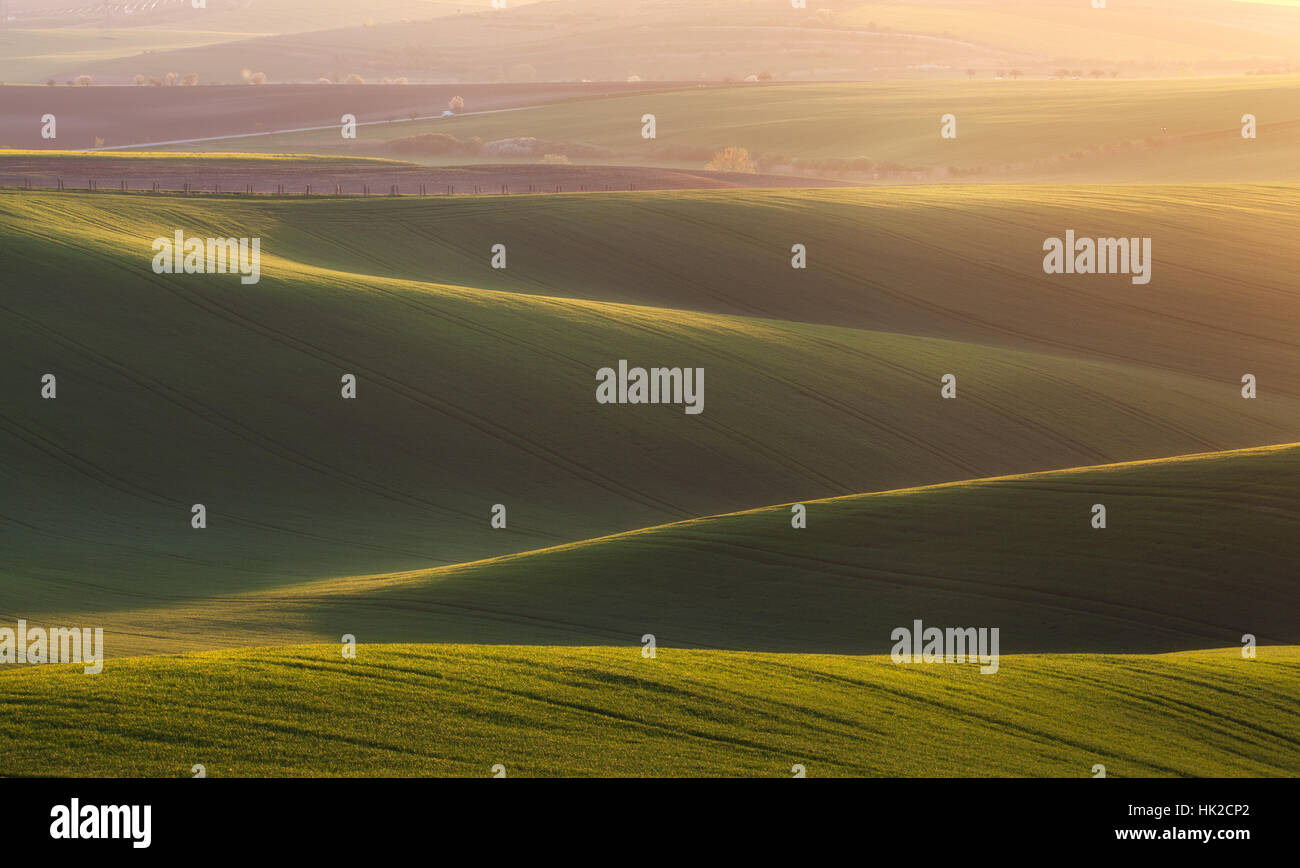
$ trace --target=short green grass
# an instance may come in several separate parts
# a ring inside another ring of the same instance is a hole
[[[1004,657],[996,675],[980,675],[974,665],[894,665],[889,659],[662,650],[648,660],[635,642],[624,648],[592,648],[360,645],[356,660],[344,660],[336,644],[114,661],[94,677],[65,666],[0,673],[0,775],[187,777],[199,763],[209,776],[491,776],[499,763],[509,776],[657,776],[790,777],[797,763],[809,776],[1027,776],[1090,777],[1099,762],[1109,776],[1294,776],[1300,773],[1300,648],[1262,647],[1253,661],[1233,649],[1154,656],[1082,655]]]

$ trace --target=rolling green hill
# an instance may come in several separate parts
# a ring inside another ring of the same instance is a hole
[[[1282,372],[1295,356],[1294,295],[1280,281],[1284,263],[1251,253],[1291,232],[1290,188],[1251,190],[1233,234],[1182,251],[1163,234],[1155,268],[1186,271],[1159,296],[1196,300],[1197,315],[1152,303],[1123,279],[1088,292],[1139,297],[1097,314],[1039,273],[1036,232],[1056,231],[1062,220],[1018,191],[961,191],[965,219],[934,192],[896,191],[718,196],[605,195],[438,201],[300,201],[8,192],[0,195],[0,252],[7,265],[0,314],[4,346],[0,534],[6,553],[0,575],[4,613],[148,613],[231,594],[344,576],[427,569],[761,505],[1029,471],[1297,440],[1300,402]],[[595,370],[620,360],[706,369],[705,413],[688,416],[680,406],[605,406],[594,401]],[[152,238],[186,232],[263,238],[262,281],[247,287],[232,275],[156,276],[149,268]],[[1111,191],[1096,202],[1112,226],[1166,226],[1228,206],[1206,204],[1210,191]],[[1014,272],[1015,245],[954,247],[948,259],[929,237],[959,238],[934,217],[984,233],[998,212],[1021,223],[1027,249]],[[983,305],[1018,325],[1005,346],[945,309]],[[887,272],[851,241],[885,233],[906,238]],[[787,268],[789,225],[810,242],[815,267],[805,275]],[[565,641],[602,641],[625,623],[597,621],[563,633]],[[1174,624],[1175,648],[1240,625],[1228,618],[1209,629]],[[715,226],[736,225],[710,245],[681,228],[712,212]],[[495,241],[510,243],[509,279],[487,266]],[[1259,373],[1262,397],[1244,402],[1237,381],[1243,369]],[[791,647],[783,637],[740,630],[740,645]],[[582,276],[559,259],[564,245],[591,252]],[[844,623],[825,637],[826,647],[862,647]],[[185,638],[136,627],[139,641],[167,647]],[[856,272],[877,295],[836,297]],[[939,398],[939,377],[958,375],[958,401]],[[1126,194],[1147,222],[1114,220]],[[776,321],[798,308],[807,317],[870,327]],[[358,375],[358,400],[340,398],[342,374]],[[840,263],[814,235],[824,230],[843,243]],[[690,312],[706,291],[727,314]],[[795,282],[824,269],[833,277],[817,291]],[[58,399],[39,397],[43,374],[57,374]],[[192,504],[208,508],[208,528],[190,528]],[[490,527],[492,505],[508,507],[508,528]],[[1060,201],[1089,202],[1092,194],[1059,190]],[[317,635],[311,612],[289,625]],[[614,302],[557,297],[562,293],[603,294]],[[418,617],[409,639],[428,640]],[[694,625],[684,641],[709,643]]]
[[[321,200],[167,199],[7,194],[7,223],[29,224],[45,244],[58,237],[60,226],[113,226],[108,254],[138,269],[141,245],[180,226],[227,235],[265,235],[265,251],[291,271],[283,276],[300,284],[389,278],[416,283],[426,298],[429,283],[534,296],[530,310],[556,312],[557,297],[774,320],[842,326],[1133,365],[1214,380],[1234,397],[1243,372],[1254,372],[1269,393],[1300,397],[1292,372],[1300,369],[1300,298],[1291,279],[1300,262],[1292,240],[1300,230],[1300,187],[1291,185],[1082,187],[1025,186],[882,189],[664,192],[543,196]],[[1150,236],[1154,259],[1151,283],[1137,286],[1126,276],[1044,275],[1042,244],[1072,228],[1080,236]],[[1243,442],[1189,441],[1141,457],[1293,440],[1289,424]],[[809,268],[791,269],[791,245],[806,244]],[[509,268],[490,268],[491,247],[506,244]],[[1108,456],[1079,456],[1075,464],[1098,463]],[[996,470],[971,468],[967,476],[991,475]],[[265,281],[277,277],[277,266],[267,265]]]
[[[329,579],[272,590],[95,615],[108,629],[110,655],[329,640],[349,632],[364,641],[633,645],[647,632],[661,645],[789,652],[884,653],[892,648],[891,630],[921,617],[929,624],[1000,627],[1002,652],[1150,652],[1228,646],[1248,633],[1267,645],[1300,643],[1300,589],[1293,570],[1300,544],[1292,530],[1300,514],[1294,483],[1300,471],[1300,444],[977,481],[808,502],[806,528],[794,529],[789,504],[679,523],[521,554],[429,570]],[[1091,527],[1094,503],[1107,508],[1107,528]],[[50,624],[76,623],[74,610],[42,616]]]
[[[1155,656],[1006,656],[997,675],[981,676],[973,665],[896,666],[888,659],[659,650],[655,659],[642,659],[638,646],[621,649],[362,645],[355,661],[344,661],[334,645],[114,661],[95,677],[62,666],[0,674],[0,709],[15,725],[0,731],[0,774],[188,777],[199,763],[210,777],[281,775],[457,775],[488,778],[499,762],[509,776],[789,776],[796,763],[811,777],[875,775],[1089,777],[1095,763],[1105,764],[1107,776],[1294,776],[1300,772],[1300,710],[1296,696],[1300,649],[1262,647],[1257,660],[1243,660],[1236,649]]]

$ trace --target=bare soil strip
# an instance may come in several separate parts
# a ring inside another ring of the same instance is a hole
[[[328,161],[292,160],[229,162],[186,159],[141,161],[67,157],[51,160],[35,157],[0,157],[0,187],[95,189],[103,191],[187,191],[191,193],[281,193],[285,195],[421,195],[531,193],[688,189],[830,187],[854,186],[847,182],[794,176],[609,166],[521,164],[428,167],[416,165],[331,165]]]

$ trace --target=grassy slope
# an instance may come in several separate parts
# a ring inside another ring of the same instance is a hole
[[[792,529],[788,505],[684,522],[525,554],[424,571],[326,580],[268,592],[101,615],[112,654],[329,640],[349,632],[366,641],[627,645],[652,632],[661,645],[795,652],[882,653],[892,648],[891,630],[919,618],[934,626],[999,626],[1002,652],[1150,652],[1228,646],[1250,632],[1269,645],[1300,643],[1300,587],[1293,572],[1300,546],[1293,530],[1300,515],[1300,444],[861,495],[807,504],[807,529]],[[1095,502],[1108,507],[1108,528],[1093,529],[1089,522]],[[50,624],[75,623],[75,613],[45,617]]]
[[[559,296],[921,335],[1147,366],[1233,384],[1248,370],[1274,391],[1300,397],[1291,373],[1300,368],[1300,296],[1292,282],[1300,257],[1292,241],[1300,231],[1300,186],[1193,187],[952,187],[869,190],[678,192],[440,200],[186,204],[171,199],[164,213],[176,221],[259,226],[276,254],[342,271],[545,296]],[[1136,286],[1125,276],[1046,276],[1042,270],[1042,241],[1069,228],[1087,236],[1151,236],[1155,261],[1151,284]],[[121,207],[122,218],[143,223],[153,219],[148,199]],[[495,242],[508,245],[510,268],[490,269],[488,252]],[[796,242],[808,245],[809,269],[790,269],[790,247]],[[1237,446],[1289,440],[1290,433],[1278,432]],[[1156,454],[1198,451],[1197,444],[1186,444]]]
[[[1094,763],[1104,763],[1108,776],[1294,776],[1300,772],[1299,648],[1261,648],[1258,660],[1246,661],[1233,649],[1147,657],[1101,656],[1005,657],[997,675],[980,676],[971,665],[894,666],[888,659],[666,651],[644,660],[636,646],[621,649],[430,646],[361,646],[356,661],[343,661],[335,645],[115,661],[93,678],[63,667],[0,674],[0,711],[23,725],[0,731],[0,774],[189,776],[192,764],[203,763],[209,775],[457,775],[487,777],[498,762],[512,775],[789,776],[793,763],[805,764],[808,776],[1089,776]]]
[[[3,421],[4,612],[125,611],[309,579],[449,564],[763,504],[1005,473],[1296,440],[1300,408],[1258,353],[1231,355],[1252,342],[1273,347],[1271,364],[1287,364],[1292,318],[1265,277],[1206,276],[1203,293],[1253,299],[1238,330],[1189,329],[1185,314],[1141,320],[1145,366],[1008,350],[947,340],[939,317],[932,337],[567,300],[369,276],[365,272],[411,269],[418,259],[463,269],[495,240],[511,242],[511,273],[535,276],[534,291],[561,291],[568,282],[528,260],[538,241],[559,239],[600,253],[589,274],[613,286],[652,256],[689,257],[726,292],[750,291],[758,308],[780,295],[789,278],[776,237],[768,272],[755,272],[745,246],[729,264],[663,228],[619,236],[640,246],[618,275],[605,270],[621,253],[603,248],[607,214],[594,210],[591,222],[483,230],[481,202],[252,202],[167,197],[7,193],[0,198],[1,248],[8,266],[0,314],[6,357],[0,380],[10,400]],[[250,288],[221,275],[179,280],[149,272],[150,240],[175,229],[265,238],[263,282]],[[621,358],[652,364],[703,365],[707,370],[706,413],[690,417],[673,407],[602,407],[594,402],[594,371]],[[535,214],[537,205],[641,201],[668,208],[668,198],[595,197],[496,201],[501,216]],[[1087,331],[1071,310],[1044,309],[1040,320],[1017,312],[1021,327],[1051,337]],[[751,209],[764,233],[784,211],[815,217],[827,205],[796,196]],[[979,272],[962,262],[967,280],[949,284],[935,261],[932,292],[970,299]],[[1258,370],[1266,397],[1242,402],[1235,381],[1243,367]],[[1193,352],[1223,368],[1213,379],[1177,369]],[[961,377],[961,399],[940,401],[937,378],[953,370]],[[354,404],[338,398],[339,376],[358,373],[361,398]],[[37,383],[45,371],[60,376],[59,400],[41,401]],[[211,526],[201,534],[188,527],[192,503],[207,504]],[[510,508],[509,530],[488,527],[494,502]],[[392,232],[392,215],[406,209],[406,234]],[[846,240],[866,233],[825,218]],[[833,298],[808,294],[810,312]],[[1006,272],[994,265],[988,287]]]
[[[776,157],[867,159],[924,170],[961,179],[1122,183],[1300,180],[1293,154],[1300,141],[1300,114],[1291,77],[1141,81],[984,81],[889,82],[702,88],[572,101],[521,111],[361,128],[355,141],[342,141],[337,132],[298,133],[241,139],[239,147],[257,151],[354,153],[392,156],[389,140],[430,132],[492,140],[520,136],[601,145],[621,155],[587,161],[701,168],[707,159],[683,159],[668,148],[717,150],[735,144],[760,155],[764,168],[777,164]],[[501,157],[454,155],[420,157],[429,163],[456,164],[475,159],[500,162]],[[1242,140],[1240,118],[1249,111],[1258,117],[1258,139]],[[950,112],[958,118],[956,140],[940,138],[940,117]],[[657,115],[657,139],[642,140],[640,118],[646,112]]]

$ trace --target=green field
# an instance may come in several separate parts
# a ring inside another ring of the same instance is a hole
[[[0,621],[104,627],[108,665],[98,677],[49,666],[0,672],[0,706],[26,724],[1,736],[0,773],[180,775],[202,762],[211,774],[484,774],[499,761],[513,774],[789,775],[880,774],[1087,776],[1098,761],[1113,775],[1294,775],[1297,739],[1297,556],[1300,299],[1293,286],[1300,189],[1286,184],[1124,187],[951,187],[390,199],[315,199],[0,191],[2,394],[9,396],[0,420]],[[1004,660],[992,677],[965,666],[905,667],[844,654],[887,654],[891,629],[921,617],[929,624],[999,627]],[[1154,237],[1153,281],[1044,275],[1041,241],[1065,230]],[[692,417],[677,406],[603,406],[594,401],[595,369],[619,361],[706,369],[706,412]],[[174,233],[262,238],[261,279],[153,274],[151,241]],[[358,661],[344,662],[334,644],[346,632],[362,642]],[[809,270],[789,268],[793,242],[808,244]],[[339,398],[342,373],[358,375],[357,401]],[[1259,375],[1259,398],[1241,399],[1242,372]],[[1262,645],[1255,662],[1234,650],[1248,632]],[[940,399],[939,377],[957,374],[958,400]],[[40,399],[41,375],[58,375],[58,399]],[[509,268],[489,267],[492,244],[508,245]],[[191,504],[207,505],[208,528],[190,528]],[[509,507],[508,528],[489,526],[493,503]],[[640,658],[642,634],[657,636],[659,658]],[[794,501],[808,506],[807,528],[790,527]],[[1095,503],[1108,507],[1108,527],[1089,526]]]
[[[0,382],[13,399],[3,422],[6,559],[0,585],[22,611],[120,611],[336,576],[431,568],[756,506],[990,476],[1299,440],[1300,398],[1284,374],[1296,362],[1295,297],[1277,257],[1212,258],[1200,272],[1174,265],[1138,295],[1124,277],[1073,294],[1041,273],[1038,227],[1063,225],[1033,192],[964,189],[959,197],[942,190],[542,197],[483,200],[278,200],[7,192],[0,196],[0,252],[9,265],[0,323],[9,358]],[[1194,227],[1215,223],[1221,193],[1214,190],[1056,191],[1077,223],[1128,229],[1119,209],[1164,197],[1160,261],[1180,247],[1264,249],[1293,233],[1295,192],[1289,188],[1244,190],[1254,205],[1234,222],[1243,235],[1207,242]],[[607,407],[594,402],[594,371],[621,359],[707,369],[706,413],[690,417],[679,407]],[[264,238],[261,283],[247,287],[228,274],[180,280],[150,271],[151,240],[175,231]],[[953,201],[982,215],[988,232],[1025,241],[992,247],[976,234],[945,259],[926,238],[962,221]],[[788,268],[791,226],[812,246],[814,267],[805,274]],[[1257,373],[1264,397],[1242,401],[1241,372]],[[490,246],[509,242],[510,268],[489,268]],[[962,398],[940,400],[939,377],[957,374]],[[339,398],[340,376],[359,376],[358,401]],[[57,372],[59,399],[40,399],[40,377]],[[489,527],[493,503],[511,510],[507,530]],[[188,526],[193,503],[211,513],[205,532]],[[602,301],[559,297],[570,291],[618,296]],[[1013,231],[987,218],[995,210],[1024,228]],[[691,222],[730,230],[684,234]],[[990,325],[999,313],[1014,333]]]
[[[1300,771],[1299,648],[1261,647],[1257,660],[1243,660],[1237,649],[1154,656],[1085,655],[1004,657],[998,675],[981,676],[974,666],[895,665],[885,658],[663,651],[645,660],[637,646],[623,648],[476,647],[427,645],[359,646],[357,660],[343,661],[336,644],[116,661],[95,677],[62,667],[0,675],[0,710],[22,727],[6,727],[0,737],[0,774],[188,777],[199,763],[210,777],[285,775],[492,776],[496,763],[510,776],[790,776],[793,765],[804,764],[807,776],[1090,776],[1099,762],[1109,776],[1296,776]]]
[[[515,111],[362,127],[355,141],[343,141],[336,130],[242,138],[238,144],[249,151],[378,155],[446,165],[511,161],[497,154],[394,152],[392,141],[433,132],[486,142],[519,137],[541,138],[555,151],[565,144],[593,145],[608,150],[589,157],[575,149],[572,162],[702,168],[716,151],[736,145],[756,155],[759,171],[794,171],[811,176],[841,173],[876,181],[958,181],[1108,183],[1300,181],[1300,169],[1293,157],[1300,144],[1300,107],[1292,75],[1160,81],[940,81],[707,87],[569,101]],[[640,117],[648,112],[657,116],[656,140],[642,140]],[[1257,116],[1257,139],[1241,138],[1241,117],[1248,112]],[[941,116],[951,113],[957,118],[957,138],[940,138]]]
[[[200,600],[167,599],[134,609],[97,613],[111,656],[191,649],[318,641],[350,633],[365,641],[620,645],[652,632],[661,645],[791,652],[882,653],[891,649],[890,631],[923,613],[933,623],[1000,626],[1003,652],[1147,652],[1227,646],[1249,633],[1270,644],[1300,643],[1294,616],[1300,597],[1292,569],[1300,547],[1291,530],[1300,514],[1293,483],[1300,469],[1300,445],[976,481],[807,502],[807,528],[793,529],[789,505],[683,522],[530,552],[429,570],[338,578]],[[42,616],[41,621],[62,624],[86,618],[75,608]],[[1095,530],[1088,521],[1097,502],[1108,508],[1108,528]]]

